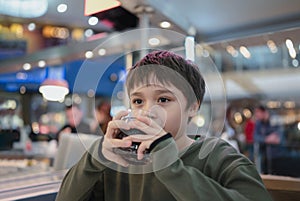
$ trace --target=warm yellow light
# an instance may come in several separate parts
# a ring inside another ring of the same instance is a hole
[[[192,120],[194,124],[195,123],[197,126],[198,127],[203,127],[205,124],[205,120],[203,116],[201,115],[198,115],[194,116]]]
[[[235,113],[234,114],[234,120],[237,124],[241,124],[243,120],[241,113],[237,112]]]
[[[82,29],[77,28],[73,30],[71,36],[72,34],[72,39],[77,40],[78,41],[83,39],[84,37],[84,30]]]
[[[252,113],[248,108],[244,108],[243,111],[243,115],[247,118],[251,118],[252,117]]]
[[[249,51],[245,46],[241,46],[240,49],[241,54],[246,58],[249,59],[251,57],[251,53]]]
[[[20,24],[13,23],[10,27],[10,31],[16,35],[16,37],[21,38],[23,37],[23,26]]]
[[[226,47],[226,51],[230,54],[233,56],[231,57],[237,57],[238,55],[238,51],[232,46],[230,45]]]
[[[65,39],[69,37],[69,30],[67,28],[61,27],[45,26],[42,31],[43,36],[47,38],[56,38]]]

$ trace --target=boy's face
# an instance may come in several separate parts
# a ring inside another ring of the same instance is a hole
[[[171,133],[175,139],[185,133],[185,132],[189,117],[191,116],[186,108],[187,100],[179,89],[172,85],[163,86],[161,83],[157,83],[150,84],[141,84],[137,86],[130,90],[129,98],[130,98],[131,109],[136,110],[143,110],[148,111],[155,114],[161,118],[160,121],[165,123],[162,126],[165,131]]]

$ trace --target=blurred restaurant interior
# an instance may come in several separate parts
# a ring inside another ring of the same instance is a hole
[[[300,1],[265,0],[241,1],[235,0],[223,1],[219,0],[203,1],[192,0],[187,2],[178,0],[170,1],[147,0],[113,1],[111,7],[100,8],[106,3],[93,0],[0,0],[0,200],[33,200],[35,196],[42,200],[53,200],[65,171],[78,159],[71,157],[82,154],[78,139],[70,139],[64,146],[58,147],[55,134],[66,123],[65,106],[74,103],[79,104],[84,114],[84,121],[90,124],[95,123],[95,108],[98,102],[107,100],[111,102],[111,116],[125,108],[126,94],[123,87],[126,69],[134,64],[144,52],[153,49],[164,49],[173,51],[193,60],[198,64],[207,84],[207,92],[198,115],[192,119],[190,135],[208,135],[221,137],[224,132],[224,123],[228,122],[234,133],[231,139],[237,142],[240,152],[249,156],[245,134],[245,126],[248,120],[253,119],[255,107],[262,104],[270,111],[272,124],[282,125],[284,131],[283,154],[273,160],[264,178],[275,200],[299,200],[300,196],[300,32]],[[43,92],[43,86],[56,85],[64,90],[60,97],[47,97]],[[286,180],[273,180],[268,175],[288,177],[290,182],[295,182],[289,187],[284,187]],[[63,160],[74,160],[69,163],[62,164]]]

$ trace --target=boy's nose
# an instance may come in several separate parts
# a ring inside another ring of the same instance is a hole
[[[144,104],[143,110],[147,111],[151,111],[151,108],[152,110],[155,105],[155,103],[151,102],[148,101],[146,104]]]

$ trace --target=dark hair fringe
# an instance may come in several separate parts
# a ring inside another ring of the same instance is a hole
[[[127,88],[129,94],[131,88],[140,83],[149,84],[150,79],[152,74],[159,81],[163,84],[167,84],[171,83],[181,91],[187,98],[188,106],[189,106],[196,100],[200,103],[202,103],[205,91],[205,83],[203,78],[199,70],[198,66],[191,62],[186,60],[182,57],[172,52],[163,50],[155,51],[148,54],[133,66],[129,71],[126,83]]]

